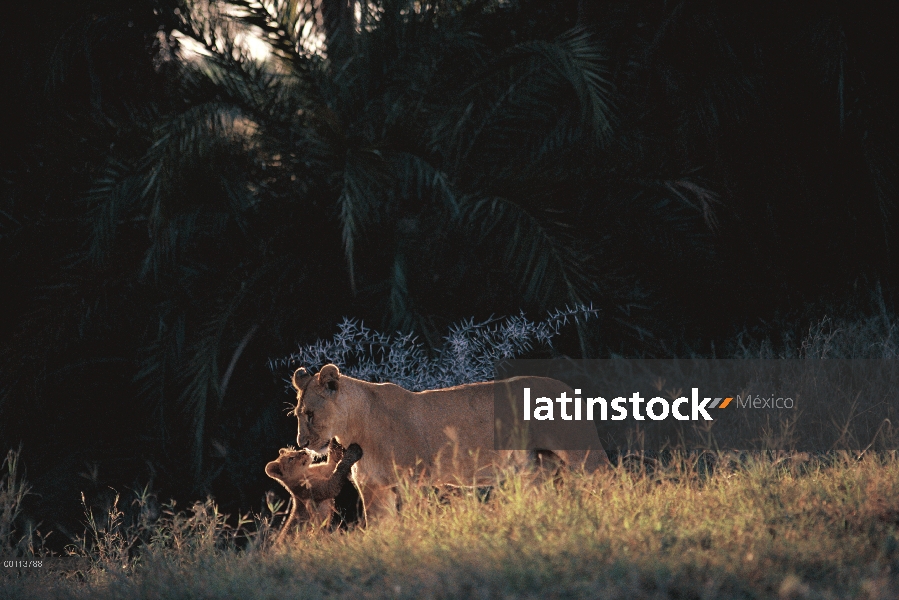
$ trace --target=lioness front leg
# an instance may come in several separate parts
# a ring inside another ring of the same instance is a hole
[[[397,512],[397,496],[394,486],[386,485],[376,485],[370,484],[362,487],[361,492],[363,499],[366,517],[366,521],[368,525],[379,518],[388,515],[395,515]]]

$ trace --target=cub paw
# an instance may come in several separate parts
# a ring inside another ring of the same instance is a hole
[[[354,443],[349,446],[345,453],[344,459],[352,462],[356,462],[363,457],[363,450],[358,444]]]
[[[344,456],[345,450],[343,446],[334,438],[332,438],[329,443],[329,457],[339,462]]]

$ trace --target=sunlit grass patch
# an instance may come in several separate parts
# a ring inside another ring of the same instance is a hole
[[[152,522],[148,516],[128,526],[111,520],[91,526],[108,532],[107,538],[89,527],[89,536],[105,539],[103,548],[88,539],[78,550],[94,559],[94,567],[80,578],[3,580],[0,596],[102,598],[225,597],[256,598],[317,597],[358,598],[381,597],[560,597],[659,598],[810,597],[889,598],[899,591],[899,462],[895,455],[867,456],[859,460],[848,454],[794,461],[757,457],[730,460],[722,455],[711,470],[695,457],[679,456],[654,469],[629,470],[623,467],[594,475],[572,474],[560,485],[552,479],[511,472],[488,495],[470,489],[446,493],[425,486],[405,485],[400,488],[401,511],[367,528],[333,533],[310,528],[285,545],[275,546],[268,518],[244,519],[238,526],[228,524],[209,501],[184,512],[166,511]],[[117,554],[109,544],[121,544]]]

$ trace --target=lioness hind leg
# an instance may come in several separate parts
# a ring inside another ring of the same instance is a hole
[[[552,480],[556,488],[560,488],[563,482],[562,477],[563,471],[566,466],[565,462],[559,455],[552,451],[543,449],[535,449],[530,452],[530,463],[536,471],[537,481],[544,481],[548,479]]]
[[[554,473],[560,472],[566,463],[559,455],[552,451],[543,449],[536,449],[531,452],[531,462],[539,469]]]
[[[581,469],[588,473],[593,473],[605,466],[611,465],[604,451],[558,451],[539,448],[530,451],[529,456],[531,465],[536,468],[539,480],[545,480],[551,478],[557,488],[562,485],[565,471],[577,471]]]
[[[560,456],[569,469],[578,469],[583,468],[587,473],[592,473],[602,468],[611,468],[611,464],[605,451],[601,449],[595,450],[579,450],[559,451],[555,453]]]
[[[491,499],[494,486],[490,485],[473,487],[467,486],[460,486],[445,484],[445,485],[433,487],[434,496],[439,504],[448,505],[456,498],[461,498],[472,493],[480,503],[488,503]]]

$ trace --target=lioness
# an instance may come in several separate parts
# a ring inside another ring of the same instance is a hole
[[[494,451],[494,382],[468,384],[439,390],[410,392],[394,384],[375,384],[341,375],[337,366],[329,363],[314,377],[303,368],[296,370],[292,379],[298,400],[294,413],[298,420],[297,444],[301,447],[323,449],[332,438],[344,444],[357,443],[365,448],[366,458],[358,464],[354,478],[362,495],[367,517],[394,511],[397,503],[393,492],[398,472],[412,472],[428,478],[432,484],[483,485],[494,483],[495,465],[505,464],[510,458],[520,463],[527,459],[528,451]],[[561,450],[570,440],[543,436],[528,447],[534,451],[550,451],[569,467],[584,466],[589,472],[609,463],[592,422],[584,421],[573,425],[580,446],[570,446],[594,448],[594,452]],[[539,377],[516,379],[517,384],[531,385],[538,390],[572,390],[561,382]]]
[[[280,449],[278,459],[268,463],[265,468],[266,474],[283,485],[292,497],[292,510],[279,535],[278,540],[282,540],[300,523],[313,519],[317,525],[323,523],[334,514],[334,499],[349,480],[353,465],[362,458],[363,452],[359,444],[352,444],[346,450],[335,440],[330,441],[327,463],[313,464],[314,455],[311,451],[304,449],[298,450]]]

